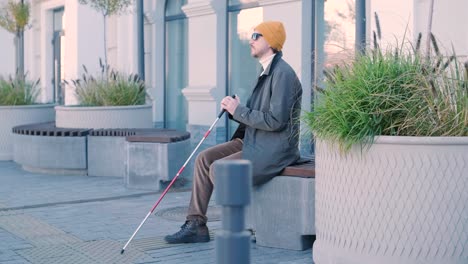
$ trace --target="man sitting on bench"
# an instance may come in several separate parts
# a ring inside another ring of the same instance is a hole
[[[241,105],[239,97],[233,98],[229,96],[222,99],[220,106],[229,113],[231,118],[240,123],[231,141],[209,148],[199,154],[195,160],[194,176],[191,199],[186,220],[179,231],[172,235],[165,236],[165,240],[169,243],[187,243],[206,242],[210,240],[208,229],[206,225],[207,219],[206,214],[210,198],[213,191],[215,176],[211,166],[218,159],[246,159],[252,161],[253,175],[253,185],[263,184],[280,173],[283,169],[299,160],[300,156],[298,148],[299,128],[299,119],[302,90],[300,82],[296,74],[289,64],[282,59],[282,48],[286,38],[286,34],[282,23],[277,21],[268,21],[260,24],[256,27],[250,41],[251,55],[259,60],[263,67],[263,71],[259,77],[250,97],[245,106]]]

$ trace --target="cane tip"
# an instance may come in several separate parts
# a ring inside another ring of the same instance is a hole
[[[121,254],[123,254],[125,250],[123,248],[120,253]]]

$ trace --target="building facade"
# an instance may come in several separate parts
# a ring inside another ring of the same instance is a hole
[[[279,20],[284,23],[287,34],[283,57],[296,71],[303,85],[303,110],[309,110],[313,99],[313,87],[321,68],[330,66],[353,57],[356,43],[355,29],[357,20],[365,19],[365,41],[370,44],[372,33],[375,29],[375,14],[378,14],[382,31],[382,42],[392,44],[405,38],[413,41],[419,32],[426,33],[429,21],[430,0],[326,0],[144,0],[144,44],[145,78],[153,107],[153,126],[188,130],[192,135],[192,140],[198,141],[219,113],[221,97],[237,93],[244,103],[250,93],[260,69],[259,63],[250,56],[248,41],[254,26],[265,20]],[[74,0],[32,0],[31,5],[31,26],[25,33],[25,67],[31,79],[41,78],[41,102],[61,102],[68,105],[77,104],[72,88],[64,85],[62,81],[76,78],[83,73],[83,64],[91,72],[99,72],[99,60],[107,49],[109,63],[113,69],[129,73],[138,73],[138,16],[134,5],[121,15],[109,17],[106,33],[103,28],[103,17],[95,10]],[[468,7],[468,0],[436,1],[434,7],[432,30],[442,46],[462,56],[468,56],[468,30],[458,22]],[[0,66],[0,74],[4,76],[15,72],[13,35],[0,28],[0,58],[4,59]],[[226,120],[219,123],[207,143],[211,145],[226,141],[233,132],[237,124]],[[365,15],[356,13],[356,1],[365,4]],[[304,140],[302,148],[307,154],[309,143]],[[107,44],[104,48],[104,33],[107,38]],[[3,5],[8,0],[0,0]]]

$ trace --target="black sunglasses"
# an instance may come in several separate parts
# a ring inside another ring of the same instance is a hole
[[[252,40],[258,40],[258,38],[264,36],[262,34],[254,32],[251,37]]]

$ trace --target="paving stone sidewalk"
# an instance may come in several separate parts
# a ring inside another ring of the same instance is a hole
[[[177,231],[184,219],[185,210],[191,193],[187,188],[172,189],[166,196],[156,211],[148,220],[126,250],[124,255],[120,255],[120,250],[150,209],[159,196],[158,192],[125,189],[122,178],[106,177],[70,176],[34,174],[24,171],[14,162],[0,161],[0,264],[13,263],[63,264],[74,263],[201,263],[215,263],[215,241],[207,243],[176,245],[166,244],[163,240],[164,235]],[[294,251],[262,247],[251,243],[251,263],[312,263],[312,250]],[[213,238],[221,225],[219,207],[212,201],[209,211],[209,227]]]

